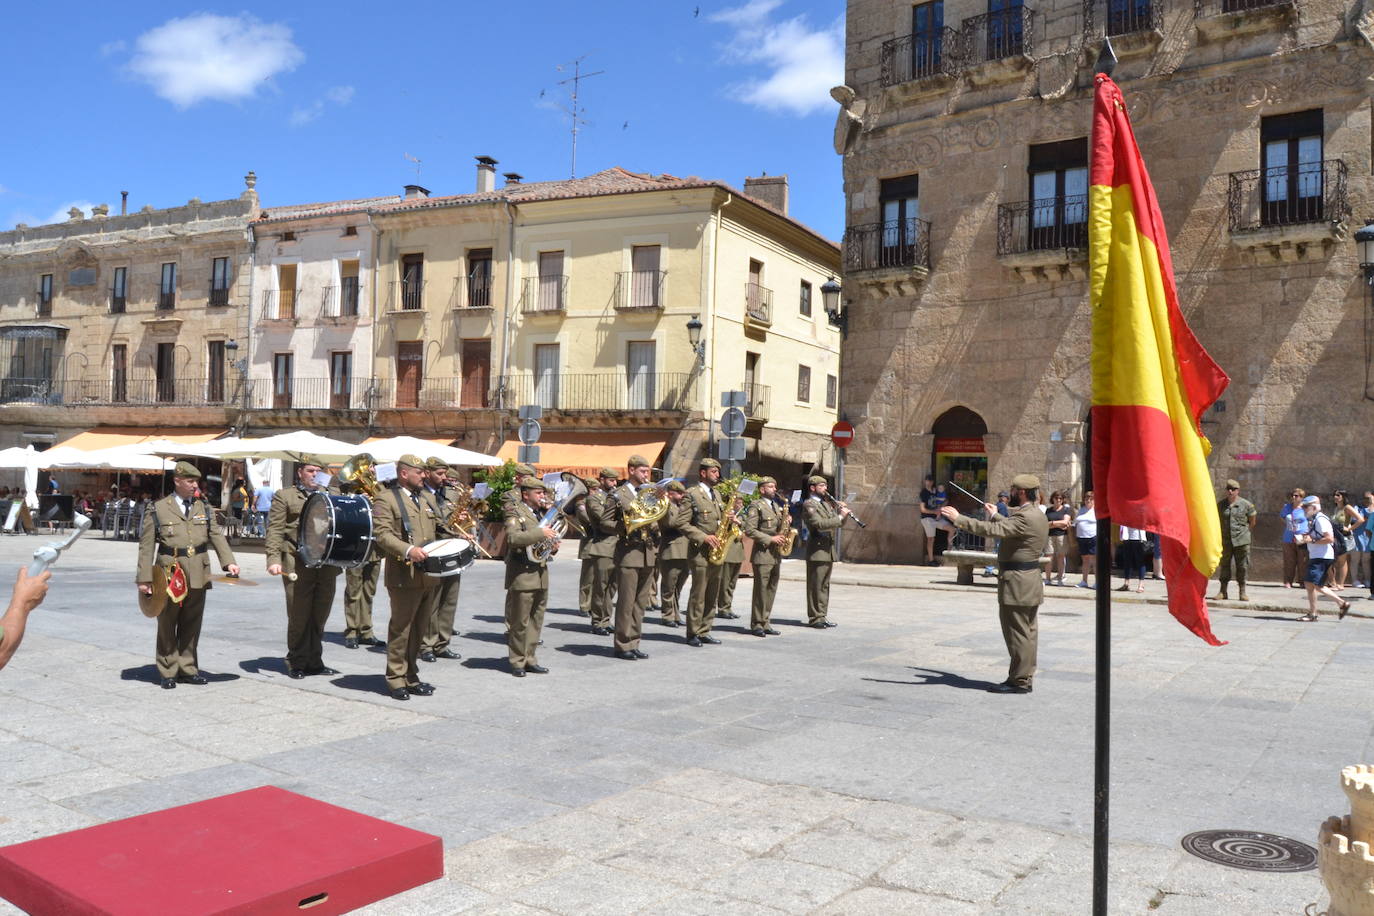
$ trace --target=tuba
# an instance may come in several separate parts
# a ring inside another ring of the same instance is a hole
[[[657,522],[666,516],[670,503],[664,494],[667,483],[673,478],[667,478],[656,483],[646,483],[639,488],[634,499],[624,510],[624,521],[626,534],[630,535],[641,529]]]
[[[374,502],[380,491],[380,486],[375,473],[376,460],[370,453],[362,453],[353,456],[344,463],[339,472],[339,481],[365,495]]]
[[[562,480],[556,485],[555,498],[540,521],[540,527],[551,527],[556,533],[555,538],[546,538],[526,548],[527,556],[531,562],[546,563],[551,559],[559,543],[569,529],[569,520],[564,513],[567,506],[575,499],[586,496],[588,491],[585,484],[575,473],[564,471],[561,475]]]

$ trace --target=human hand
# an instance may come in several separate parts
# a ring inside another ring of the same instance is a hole
[[[771,543],[775,546],[783,546],[787,539],[785,535],[780,534],[771,538]]]
[[[955,520],[959,517],[959,511],[952,506],[947,505],[940,508],[939,515],[951,522]]]
[[[225,568],[229,575],[236,577],[240,575],[240,567],[236,564],[230,564]]]
[[[37,576],[29,576],[26,567],[20,566],[10,606],[18,606],[25,612],[31,611],[43,602],[48,590],[48,584],[52,575],[51,570],[46,569]]]
[[[146,583],[139,583],[138,588],[139,592],[144,595],[152,595],[152,588],[150,584]]]
[[[426,559],[428,555],[424,550],[417,546],[411,546],[406,553],[406,558],[412,562],[420,562]]]
[[[720,545],[720,539],[714,535],[707,535],[705,539],[706,545],[713,550],[717,549]]]
[[[268,574],[274,576],[280,576],[283,572],[283,568],[281,564],[270,564],[267,569]]]
[[[547,539],[557,540],[558,536],[557,532],[552,527],[544,526],[540,530]]]

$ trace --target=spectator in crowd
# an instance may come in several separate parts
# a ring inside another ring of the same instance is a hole
[[[250,530],[245,533],[249,536],[265,537],[266,531],[265,521],[270,510],[275,491],[265,482],[255,489],[253,497],[254,501],[254,511],[250,519]]]
[[[1095,588],[1089,581],[1089,577],[1095,575],[1097,523],[1095,513],[1093,492],[1089,490],[1084,494],[1082,506],[1074,517],[1074,527],[1080,559],[1082,579],[1076,586],[1082,588]]]
[[[1284,588],[1299,587],[1305,578],[1306,556],[1301,543],[1295,540],[1296,535],[1307,532],[1308,523],[1301,504],[1307,494],[1303,488],[1295,487],[1290,493],[1289,502],[1285,504],[1279,513],[1284,525],[1282,540],[1283,556],[1283,577],[1282,584]]]
[[[939,516],[939,506],[935,503],[936,493],[935,481],[933,475],[927,474],[923,480],[923,485],[919,495],[919,506],[920,520],[925,542],[925,565],[930,566],[937,565],[934,558],[935,541]]]
[[[1162,552],[1159,535],[1155,532],[1147,532],[1146,547],[1146,553],[1151,565],[1151,579],[1163,581],[1165,577],[1162,570]]]
[[[1371,548],[1374,544],[1374,491],[1366,490],[1363,494],[1361,511],[1365,521],[1356,532],[1356,547],[1357,555],[1356,568],[1353,574],[1356,579],[1356,587],[1368,586],[1371,590],[1371,598],[1374,598],[1374,559],[1371,555]]]
[[[1072,510],[1065,502],[1065,494],[1061,491],[1054,491],[1050,497],[1050,504],[1045,513],[1049,527],[1050,564],[1046,572],[1045,585],[1063,586],[1067,563],[1067,531],[1073,524]]]
[[[1335,591],[1343,590],[1347,584],[1351,557],[1356,548],[1355,531],[1364,524],[1365,518],[1357,509],[1348,503],[1346,490],[1338,489],[1333,494],[1333,511],[1331,517],[1335,530],[1333,546],[1335,557],[1331,570],[1330,587]]]
[[[0,618],[0,670],[6,666],[23,640],[29,613],[40,605],[46,596],[52,574],[49,569],[36,576],[29,577],[26,567],[21,566],[8,608]]]
[[[251,494],[246,481],[242,478],[237,478],[231,492],[230,505],[232,517],[241,526],[247,519],[251,502]]]
[[[1144,547],[1146,538],[1144,530],[1121,525],[1120,530],[1123,564],[1123,584],[1116,590],[1121,591],[1129,591],[1131,578],[1137,579],[1136,593],[1143,592],[1143,584],[1145,564]]]
[[[74,511],[89,517],[93,515],[94,508],[90,499],[79,490],[73,491],[73,507]]]
[[[1307,622],[1317,621],[1317,592],[1329,597],[1339,605],[1339,618],[1344,618],[1351,605],[1323,583],[1335,557],[1334,547],[1335,529],[1330,519],[1322,513],[1319,497],[1311,495],[1303,499],[1302,506],[1308,522],[1307,532],[1295,536],[1297,543],[1306,545],[1309,557],[1306,571],[1305,584],[1309,608],[1308,613],[1298,619]]]

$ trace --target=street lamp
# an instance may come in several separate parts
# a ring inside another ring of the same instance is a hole
[[[1365,226],[1355,232],[1354,237],[1358,252],[1360,264],[1367,285],[1374,286],[1374,219],[1367,219]]]
[[[704,366],[706,348],[702,338],[703,323],[699,320],[699,315],[693,315],[686,325],[689,337],[689,343],[696,356],[699,365]]]
[[[1367,219],[1365,225],[1354,233],[1354,237],[1365,286],[1366,296],[1371,301],[1364,314],[1366,359],[1364,396],[1366,400],[1374,400],[1374,395],[1371,391],[1371,364],[1374,360],[1371,356],[1371,341],[1374,336],[1374,298],[1374,219]]]
[[[842,309],[842,287],[832,275],[821,287],[821,291],[823,308],[831,324],[841,330],[843,336],[847,331],[847,316]]]

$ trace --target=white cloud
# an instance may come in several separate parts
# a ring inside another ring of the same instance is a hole
[[[82,199],[65,202],[58,206],[41,224],[46,224],[66,222],[70,219],[70,208],[75,207],[80,209],[85,217],[89,217],[94,204],[90,201]]]
[[[828,90],[844,81],[843,19],[839,19],[827,26],[814,29],[804,15],[779,20],[773,16],[782,5],[782,0],[750,0],[745,4],[714,14],[711,19],[729,26],[735,31],[726,47],[727,58],[732,62],[762,65],[767,71],[767,75],[732,86],[731,94],[740,100],[764,109],[806,115],[834,108]]]
[[[323,98],[316,100],[307,106],[294,108],[289,120],[290,125],[294,127],[302,126],[316,120],[325,112],[326,102],[342,107],[349,104],[355,93],[354,86],[335,86],[326,91]]]
[[[329,89],[325,94],[325,98],[332,103],[342,106],[349,104],[352,100],[356,91],[353,86],[337,86]]]
[[[151,86],[155,93],[183,109],[207,100],[232,102],[252,97],[264,81],[295,68],[304,60],[304,53],[293,43],[291,29],[280,23],[264,23],[247,14],[230,17],[202,13],[169,21],[141,35],[136,41],[136,53],[129,66],[131,71]]]

